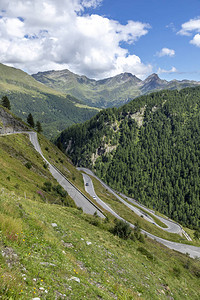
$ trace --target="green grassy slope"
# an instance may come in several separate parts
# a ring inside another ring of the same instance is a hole
[[[57,134],[71,124],[83,122],[96,114],[97,110],[89,107],[82,107],[80,101],[75,98],[60,92],[54,90],[37,81],[31,76],[21,70],[13,68],[0,64],[0,98],[5,95],[7,95],[10,101],[12,111],[24,120],[26,120],[27,116],[31,112],[35,120],[39,120],[42,124],[44,134],[50,137],[56,136]]]
[[[0,137],[0,265],[0,299],[30,299],[36,297],[43,299],[143,299],[199,299],[200,262],[170,250],[153,241],[146,238],[144,243],[134,240],[123,240],[108,231],[114,224],[111,216],[104,221],[94,216],[89,216],[74,207],[65,206],[54,191],[46,192],[42,189],[44,181],[51,181],[54,186],[56,183],[49,172],[44,166],[42,159],[34,149],[26,135],[19,134],[10,136]],[[41,136],[39,138],[45,156],[71,178],[79,188],[83,190],[83,181],[80,174],[62,152]],[[28,162],[32,163],[30,169],[25,166]],[[38,194],[39,189],[44,196]]]

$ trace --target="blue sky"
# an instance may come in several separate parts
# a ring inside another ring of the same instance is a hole
[[[153,72],[158,72],[159,68],[165,70],[171,70],[174,66],[177,70],[177,72],[159,74],[160,78],[165,78],[169,80],[176,78],[181,80],[185,78],[193,80],[200,80],[200,48],[190,43],[191,36],[184,36],[177,33],[181,30],[181,25],[200,16],[200,0],[140,0],[126,0],[122,1],[118,0],[112,1],[106,0],[102,2],[102,6],[97,9],[97,13],[104,15],[112,19],[118,20],[119,22],[124,24],[129,20],[139,21],[144,23],[148,23],[151,27],[149,30],[148,34],[142,37],[133,45],[127,46],[127,44],[123,46],[128,48],[130,53],[134,53],[140,57],[143,63],[153,65]],[[164,56],[160,57],[155,54],[165,48],[173,49],[175,52],[175,56]]]
[[[22,69],[29,73],[35,73],[39,71],[68,69],[76,73],[85,75],[91,78],[99,79],[116,75],[123,72],[130,72],[142,79],[154,72],[164,79],[170,80],[175,78],[180,79],[200,80],[200,0],[167,0],[114,0],[36,0],[32,1],[24,0],[0,0],[0,62]]]

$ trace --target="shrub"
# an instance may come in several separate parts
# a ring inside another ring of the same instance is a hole
[[[31,162],[28,162],[25,164],[26,168],[31,169],[32,165]]]
[[[51,191],[52,187],[52,183],[49,181],[45,182],[44,182],[43,186],[43,190],[47,192],[47,191]]]
[[[116,220],[115,223],[116,223],[113,229],[111,230],[113,234],[119,236],[120,238],[127,239],[131,236],[131,229],[130,225],[126,222],[122,220]]]
[[[69,194],[59,185],[57,185],[53,187],[53,190],[59,195],[64,198]]]
[[[44,162],[43,166],[46,170],[49,166],[48,163]]]

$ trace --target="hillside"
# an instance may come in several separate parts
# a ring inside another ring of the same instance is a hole
[[[1,282],[0,287],[0,299],[31,299],[36,297],[42,299],[81,299],[85,297],[91,299],[199,299],[200,294],[199,287],[200,265],[198,260],[191,259],[187,256],[171,250],[147,238],[140,241],[135,238],[124,240],[110,232],[115,223],[113,217],[108,214],[106,220],[84,214],[81,210],[76,208],[69,196],[61,194],[56,182],[45,165],[40,155],[34,149],[27,134],[0,136],[0,257],[1,266],[0,271]],[[82,176],[63,153],[40,134],[39,139],[44,155],[72,181],[83,191],[83,181]],[[103,197],[109,197],[107,190]]]
[[[86,123],[66,129],[60,136],[56,143],[60,143],[76,165],[89,167],[96,171],[97,175],[115,189],[133,197],[150,208],[155,209],[188,226],[199,228],[200,216],[199,202],[200,184],[199,166],[200,160],[200,88],[186,88],[180,91],[163,91],[140,97],[118,109],[114,108],[102,111]]]
[[[100,80],[96,80],[90,79],[85,76],[80,76],[71,72],[68,70],[63,70],[61,71],[52,71],[42,72],[32,75],[36,80],[60,92],[72,95],[88,105],[103,108],[118,106],[118,107],[141,95],[154,91],[165,89],[179,89],[196,86],[200,84],[199,82],[186,80],[181,81],[175,80],[169,82],[165,80],[160,79],[156,73],[151,75],[143,81],[130,73],[123,73],[116,76]]]
[[[38,82],[34,78],[23,71],[0,64],[0,98],[5,95],[7,95],[11,103],[11,110],[17,115],[25,121],[29,113],[31,112],[35,120],[39,120],[42,124],[44,134],[49,137],[55,136],[69,125],[85,121],[96,114],[97,110],[93,108],[87,107],[78,100],[70,96],[54,90]]]

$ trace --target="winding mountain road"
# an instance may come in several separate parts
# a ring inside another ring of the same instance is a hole
[[[50,171],[52,175],[64,189],[68,192],[69,196],[73,199],[77,206],[82,208],[84,212],[89,214],[93,214],[96,212],[100,217],[105,218],[102,211],[88,198],[75,186],[54,166],[47,161],[42,152],[38,141],[37,134],[38,133],[32,132],[27,132],[29,135],[30,140],[34,147],[37,152],[41,155],[43,159],[48,165],[49,171]]]
[[[36,132],[14,132],[9,134],[21,133],[25,133],[29,135],[30,140],[34,147],[37,152],[41,155],[43,159],[49,166],[49,170],[53,176],[59,183],[68,193],[75,202],[77,206],[82,208],[85,213],[92,214],[96,212],[100,217],[105,218],[105,217],[102,211],[74,185],[54,166],[48,162],[46,158],[44,157],[39,144]],[[91,179],[89,175],[91,175],[96,177],[102,184],[105,187],[112,193],[121,201],[127,205],[128,203],[120,197],[101,180],[93,174],[90,170],[83,168],[78,169],[88,173],[88,175],[83,173],[83,176],[86,190],[104,209],[108,211],[112,214],[117,218],[123,220],[120,216],[97,196],[94,190],[93,184]],[[192,258],[199,257],[200,259],[200,247],[191,246],[191,245],[177,243],[166,240],[153,235],[143,230],[142,229],[142,233],[147,234],[150,238],[154,239],[160,243],[171,249],[178,251],[182,253],[188,253]],[[174,224],[169,224],[168,230],[171,230],[171,232],[175,232],[180,231],[180,225],[172,222]],[[134,228],[133,224],[129,223],[132,228]],[[129,203],[129,207],[133,210],[134,206],[131,208]],[[167,219],[162,219],[162,223],[165,220]],[[149,220],[151,219],[145,215]],[[1,135],[7,135],[6,133]],[[141,214],[142,211],[138,212]],[[88,185],[85,184],[88,183]]]
[[[89,176],[93,176],[100,181],[103,186],[110,192],[113,194],[121,201],[131,209],[135,211],[133,207],[124,200],[109,187],[100,179],[96,176],[95,176],[91,170],[84,168],[78,168],[78,170],[86,172],[88,174],[82,173],[85,185],[85,189],[101,206],[112,214],[117,218],[123,220],[118,214],[98,197],[95,192],[92,180]],[[169,248],[186,254],[187,252],[191,257],[195,258],[196,257],[200,257],[200,247],[196,247],[191,245],[183,244],[169,241],[158,237],[145,231],[146,230],[142,230],[142,233],[164,245]],[[166,224],[169,228],[165,228],[159,227],[170,232],[175,233],[180,233],[182,230],[181,226],[173,221],[167,220],[165,218],[161,218],[161,221]],[[134,225],[129,222],[128,222],[133,229]],[[152,215],[153,211],[149,210]],[[138,206],[138,203],[135,204]],[[131,199],[130,197],[128,200]],[[143,205],[142,208],[144,208]],[[157,214],[156,217],[158,217]]]

